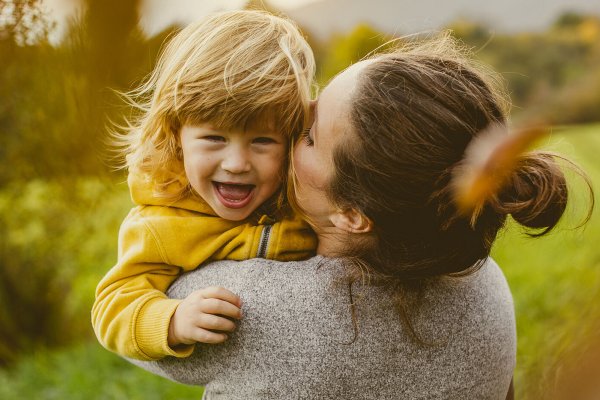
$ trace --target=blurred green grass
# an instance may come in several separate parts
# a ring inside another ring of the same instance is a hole
[[[600,211],[597,206],[589,222],[582,228],[576,229],[586,215],[588,202],[587,191],[583,182],[572,174],[567,174],[570,179],[571,197],[567,212],[553,233],[541,238],[529,238],[521,228],[510,222],[496,242],[492,254],[505,273],[513,294],[517,318],[518,351],[515,375],[516,398],[539,399],[552,384],[552,377],[561,364],[561,358],[584,340],[581,334],[594,325],[600,316],[600,250]],[[597,196],[600,185],[600,165],[597,154],[600,150],[600,124],[571,127],[563,132],[557,134],[541,146],[566,156],[584,169],[590,177]]]
[[[96,343],[90,342],[55,351],[47,352],[41,351],[30,356],[18,364],[13,370],[0,374],[0,398],[5,399],[84,400],[97,399],[124,400],[161,400],[168,399],[197,400],[202,397],[202,388],[183,385],[155,376],[136,367],[102,348]]]
[[[518,357],[515,379],[517,399],[539,399],[544,387],[550,386],[553,370],[560,367],[561,357],[584,338],[581,333],[590,329],[600,314],[600,264],[600,212],[596,209],[592,218],[584,229],[574,229],[585,215],[586,193],[581,181],[573,179],[573,197],[568,213],[555,231],[546,237],[535,239],[528,238],[522,230],[511,222],[501,234],[493,250],[493,256],[503,269],[513,292],[517,317],[518,341]],[[40,349],[23,358],[9,369],[0,372],[0,399],[200,399],[202,388],[184,386],[152,375],[131,365],[103,349],[95,341],[87,341],[73,346],[51,351]],[[549,140],[543,147],[561,152],[581,165],[590,176],[596,189],[600,188],[600,165],[596,158],[600,148],[600,124],[572,127]],[[103,228],[85,239],[85,243],[100,243],[109,251],[113,251],[116,240],[116,226],[111,222],[112,229]],[[89,266],[81,270],[86,272],[77,278],[87,282],[77,287],[90,291],[91,283],[97,281],[108,266],[96,266],[92,271]],[[125,209],[120,205],[108,207],[108,213],[117,214],[104,216],[111,221],[118,220]],[[74,293],[86,306],[91,300],[91,293]],[[126,197],[124,186],[117,203],[121,204]],[[102,214],[102,204],[95,212]]]

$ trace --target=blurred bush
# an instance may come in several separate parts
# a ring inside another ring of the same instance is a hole
[[[488,64],[504,76],[514,107],[512,111],[516,120],[543,119],[552,124],[573,124],[600,121],[600,16],[565,13],[557,19],[555,23],[544,32],[534,33],[496,34],[485,25],[467,20],[459,20],[447,26],[457,37],[473,50],[475,57]],[[389,47],[384,44],[392,38],[366,24],[362,24],[346,35],[335,35],[326,41],[313,43],[317,60],[319,83],[323,85],[337,73],[382,45],[381,51]]]
[[[333,35],[326,44],[321,46],[327,49],[316,54],[318,71],[317,76],[318,81],[323,85],[336,74],[354,63],[360,60],[376,49],[383,51],[390,46],[385,46],[392,38],[376,30],[367,24],[361,24],[356,27],[347,35]]]
[[[95,286],[100,277],[115,262],[117,229],[130,204],[125,184],[118,187],[113,182],[96,179],[81,179],[64,183],[33,180],[25,184],[11,185],[0,190],[0,312],[0,365],[13,362],[20,353],[34,350],[39,346],[49,346],[65,344],[90,334],[89,312],[93,299]]]
[[[96,343],[89,342],[76,345],[63,349],[56,349],[38,353],[24,358],[10,370],[0,370],[0,399],[5,400],[156,400],[174,399],[181,400],[197,400],[201,398],[203,391],[201,387],[178,384],[135,367],[123,359],[109,352]]]
[[[483,25],[467,21],[458,21],[449,26],[456,36],[472,47],[479,58],[504,75],[514,106],[513,112],[518,119],[545,119],[548,123],[561,124],[587,123],[600,120],[600,16],[584,15],[565,13],[545,32],[537,33],[524,33],[496,35]]]
[[[86,11],[80,19],[73,21],[64,40],[54,47],[48,40],[49,25],[40,10],[42,0],[1,0],[0,15],[13,15],[13,18],[2,18],[6,23],[0,25],[0,99],[0,162],[11,167],[0,169],[0,185],[12,181],[42,178],[51,179],[87,175],[105,175],[111,173],[107,163],[106,127],[110,119],[117,120],[125,110],[113,90],[128,90],[151,70],[158,48],[168,31],[150,40],[144,38],[137,24],[138,1],[123,2],[118,0],[86,1]],[[22,38],[36,38],[29,41]]]

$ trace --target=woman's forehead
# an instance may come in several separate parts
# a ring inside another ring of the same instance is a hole
[[[375,60],[363,60],[352,65],[335,76],[323,90],[319,98],[319,103],[325,102],[327,104],[337,104],[344,103],[346,99],[350,99],[358,84],[360,76],[364,71],[365,67],[372,63]]]
[[[360,75],[365,65],[364,61],[351,66],[339,74],[325,87],[320,95],[313,112],[318,115],[318,119],[317,124],[328,131],[340,129],[344,131],[346,126],[349,122],[348,118],[349,114],[350,102],[357,87]]]

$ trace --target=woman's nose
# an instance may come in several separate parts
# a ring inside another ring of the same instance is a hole
[[[251,167],[250,161],[246,153],[243,149],[232,149],[227,152],[221,163],[221,168],[224,170],[233,174],[238,174],[250,171]]]

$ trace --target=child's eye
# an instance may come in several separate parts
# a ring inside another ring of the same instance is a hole
[[[225,142],[225,138],[223,136],[213,135],[209,135],[201,137],[201,139],[206,140],[211,142],[220,143]]]
[[[311,128],[306,128],[301,132],[300,137],[305,143],[308,146],[313,146],[314,144],[314,142],[310,135]]]
[[[276,143],[276,142],[273,138],[267,137],[256,137],[258,138],[254,138],[252,142],[256,144],[269,144]]]

